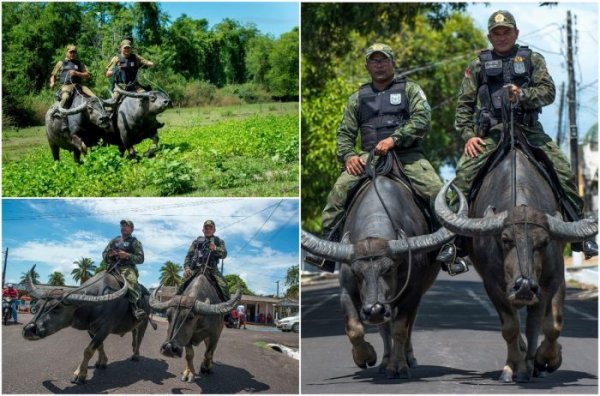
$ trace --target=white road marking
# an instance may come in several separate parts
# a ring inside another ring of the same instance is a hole
[[[477,302],[488,312],[490,316],[497,316],[497,313],[495,309],[487,299],[483,299],[472,290],[471,289],[467,289],[467,294]]]
[[[340,294],[339,293],[335,293],[322,300],[318,303],[314,305],[307,309],[302,309],[301,314],[303,316],[308,314],[319,308],[329,301],[334,298],[339,298]]]
[[[585,318],[586,319],[593,320],[597,320],[597,318],[593,316],[579,310],[570,306],[566,305],[564,305],[564,309],[565,309],[571,312],[579,315]]]

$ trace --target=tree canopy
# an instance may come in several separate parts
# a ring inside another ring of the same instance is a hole
[[[64,286],[65,284],[65,278],[63,273],[59,271],[55,271],[49,275],[49,277],[48,284],[54,286]]]
[[[239,284],[242,294],[249,295],[257,295],[253,291],[249,289],[246,283],[239,275],[235,274],[228,274],[224,276],[225,280],[229,288],[229,293],[233,296],[237,290],[237,284]]]
[[[80,259],[73,262],[77,267],[71,271],[72,278],[77,282],[81,282],[79,283],[82,284],[86,281],[91,278],[93,273],[95,273],[96,267],[93,260],[90,258],[81,257]]]
[[[297,299],[299,295],[299,267],[300,266],[296,265],[289,268],[286,275],[285,284],[287,287],[286,291],[285,296],[290,298]]]
[[[181,265],[168,261],[160,268],[160,284],[166,286],[178,286],[183,283],[183,279],[180,274],[184,268]]]

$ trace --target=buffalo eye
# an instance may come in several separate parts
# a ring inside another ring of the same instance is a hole
[[[511,238],[504,236],[502,236],[502,242],[505,247],[509,248],[514,246],[514,242]]]
[[[155,102],[157,98],[157,96],[155,95],[151,95],[150,98],[152,102]]]

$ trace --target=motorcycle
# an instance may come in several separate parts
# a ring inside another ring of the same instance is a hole
[[[8,297],[4,297],[2,301],[2,315],[3,325],[7,325],[8,324],[8,320],[12,317],[12,298]]]
[[[238,318],[235,318],[231,315],[230,315],[225,325],[228,328],[238,328],[239,324],[239,322]]]

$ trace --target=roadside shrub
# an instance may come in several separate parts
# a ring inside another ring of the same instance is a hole
[[[183,94],[184,96],[182,100],[182,106],[187,107],[193,107],[206,106],[212,103],[215,97],[217,91],[217,87],[205,81],[194,81],[185,85]]]

